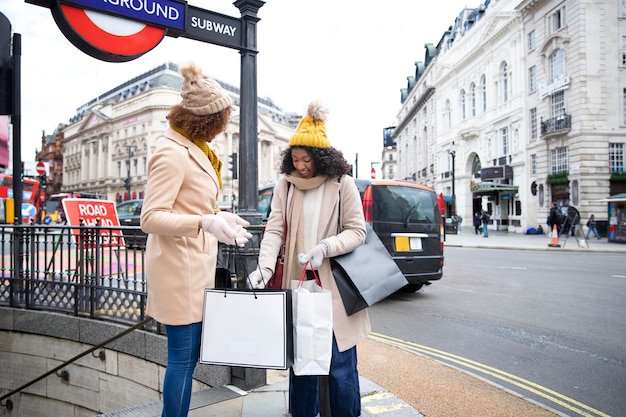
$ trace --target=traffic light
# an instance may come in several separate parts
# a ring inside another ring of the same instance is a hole
[[[47,177],[45,174],[40,176],[40,185],[43,187],[45,187],[47,183]]]
[[[232,174],[232,178],[233,180],[238,179],[238,154],[236,153],[232,153],[229,157],[230,169]]]
[[[131,182],[130,178],[126,177],[128,178],[125,178],[124,183],[125,187],[129,192],[130,190],[130,182]]]

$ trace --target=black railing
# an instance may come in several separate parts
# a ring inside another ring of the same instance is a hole
[[[541,135],[544,136],[552,134],[570,130],[571,128],[571,115],[565,114],[561,116],[549,119],[545,121],[542,118],[541,123]]]
[[[127,324],[137,323],[145,319],[146,289],[145,261],[144,256],[145,237],[137,227],[48,226],[36,225],[13,226],[5,225],[0,227],[0,305],[4,306],[61,312],[78,316],[114,321]],[[154,326],[151,331],[162,332]],[[133,248],[126,244],[134,241]]]

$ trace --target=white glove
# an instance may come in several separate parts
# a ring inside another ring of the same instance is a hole
[[[249,278],[250,282],[249,283],[253,289],[264,289],[271,278],[273,273],[270,268],[256,268],[253,272],[249,274]]]
[[[324,241],[314,247],[310,251],[306,253],[302,253],[298,254],[298,260],[301,265],[306,265],[309,261],[311,269],[316,269],[320,267],[324,258],[325,258],[328,252],[329,247]]]
[[[230,226],[223,216],[209,214],[202,217],[202,229],[206,232],[213,234],[220,242],[230,245],[234,245],[237,244],[236,240],[239,231]]]
[[[240,225],[244,228],[250,226],[249,222],[237,215],[236,214],[224,211],[219,211],[215,215],[225,220],[231,228],[236,229],[236,225]]]
[[[252,238],[252,234],[248,232],[245,228],[240,225],[238,225],[234,228],[237,232],[237,236],[235,239],[236,245],[240,247],[244,247],[247,242]]]

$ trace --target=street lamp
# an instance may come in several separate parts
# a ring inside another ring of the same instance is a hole
[[[125,187],[127,191],[128,199],[131,199],[131,159],[134,155],[133,151],[137,148],[136,147],[132,145],[127,145],[126,147],[128,151],[127,172],[127,177],[125,181]]]
[[[452,181],[452,207],[451,212],[452,216],[456,215],[456,207],[455,184],[455,153],[456,155],[455,144],[453,140],[449,149],[449,153],[451,157],[452,161],[452,171],[451,175]]]

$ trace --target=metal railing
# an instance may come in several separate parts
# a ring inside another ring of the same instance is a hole
[[[38,309],[71,314],[77,316],[108,320],[129,324],[136,323],[145,319],[146,289],[145,261],[144,257],[145,237],[138,227],[72,226],[55,226],[29,225],[19,226],[5,225],[0,227],[0,305],[18,308]],[[161,333],[160,329],[154,327],[149,330]]]
[[[563,114],[562,116],[556,117],[544,121],[542,118],[540,125],[541,125],[541,135],[544,136],[571,130],[571,115],[567,114]]]

